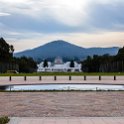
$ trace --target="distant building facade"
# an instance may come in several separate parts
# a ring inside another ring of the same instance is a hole
[[[69,62],[69,61],[64,63],[62,59],[63,58],[57,57],[54,61],[53,63],[49,61],[47,62],[47,66],[44,67],[44,61],[37,65],[38,67],[37,72],[81,72],[81,64],[79,64],[75,61],[73,61],[73,67],[71,66],[71,62]]]

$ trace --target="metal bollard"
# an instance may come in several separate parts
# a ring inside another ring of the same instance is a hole
[[[54,80],[57,80],[56,76],[54,76]]]
[[[101,80],[101,76],[99,76],[99,80]]]
[[[10,82],[12,79],[10,75],[9,80]]]
[[[24,81],[28,80],[27,79],[25,75],[24,77]]]
[[[84,80],[86,80],[86,76],[84,76]]]
[[[69,76],[69,80],[71,80],[71,76]]]
[[[43,80],[42,79],[41,75],[40,77],[39,75],[39,81]]]
[[[116,80],[116,76],[114,76],[114,80]]]

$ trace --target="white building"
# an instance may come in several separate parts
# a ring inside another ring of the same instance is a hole
[[[74,67],[70,67],[71,62],[69,62],[63,63],[63,61],[59,56],[58,59],[57,57],[53,63],[49,62],[48,63],[48,67],[44,67],[44,62],[40,62],[42,63],[38,64],[38,67],[37,72],[81,72],[81,64],[78,64],[75,60],[74,63]]]

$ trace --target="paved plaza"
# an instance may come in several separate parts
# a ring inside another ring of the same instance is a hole
[[[123,91],[119,92],[118,91],[112,92],[113,91],[105,92],[76,92],[72,91],[74,92],[0,92],[0,115],[8,115],[6,116],[12,117],[10,122],[8,123],[11,124],[124,124],[124,93]],[[11,81],[10,82],[9,77],[0,77],[0,85],[21,84],[42,84],[55,83],[59,84],[60,83],[84,83],[89,84],[87,83],[110,84],[124,84],[124,76],[116,77],[118,79],[114,80],[113,76],[106,76],[102,77],[102,81],[101,79],[100,81],[98,76],[91,76],[87,77],[87,80],[84,80],[84,77],[80,76],[72,76],[70,81],[68,76],[58,76],[56,81],[53,76],[49,77],[51,76],[42,77],[42,80],[39,80],[39,77],[35,76],[33,77],[27,77],[25,81],[23,77],[12,77]]]
[[[105,117],[99,118],[97,117],[93,118],[89,117],[79,118],[73,117],[75,118],[11,118],[11,120],[9,124],[124,124],[124,117],[112,117],[114,118],[110,117],[110,118]]]
[[[75,91],[71,92],[0,92],[0,115],[6,115],[10,117],[124,117],[124,93],[123,91],[119,92],[116,91],[112,92],[111,91],[107,92],[78,92]]]

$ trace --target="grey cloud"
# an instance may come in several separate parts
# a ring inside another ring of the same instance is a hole
[[[24,31],[25,33],[27,31],[31,32],[48,33],[52,33],[77,32],[84,32],[88,33],[100,31],[106,31],[104,30],[111,31],[124,31],[124,13],[123,15],[124,9],[124,2],[117,2],[109,4],[103,4],[97,2],[90,4],[89,3],[88,7],[86,11],[87,17],[86,21],[82,20],[82,24],[78,25],[79,26],[72,27],[68,25],[61,23],[61,21],[54,19],[52,13],[51,14],[48,10],[49,13],[46,13],[45,9],[43,9],[44,16],[43,14],[42,18],[39,12],[39,16],[36,20],[35,15],[33,18],[30,14],[28,15],[23,12],[23,13],[20,11],[14,13],[14,11],[10,12],[13,13],[9,16],[4,17],[0,17],[0,23],[6,26],[11,31],[17,32],[21,31],[20,32]],[[21,4],[23,5],[17,5],[15,8],[20,10],[31,9],[30,6],[28,9],[28,6]],[[4,4],[1,9],[5,11]],[[66,21],[66,16],[65,19]]]
[[[115,6],[115,4],[96,4],[92,5],[88,12],[88,16],[89,18],[87,22],[88,24],[97,29],[102,30],[115,31],[120,29],[121,30],[122,30],[121,25],[123,28],[124,24],[124,13],[123,15],[124,9],[124,4],[119,3],[118,5],[117,2]],[[123,30],[124,32],[124,29]]]

